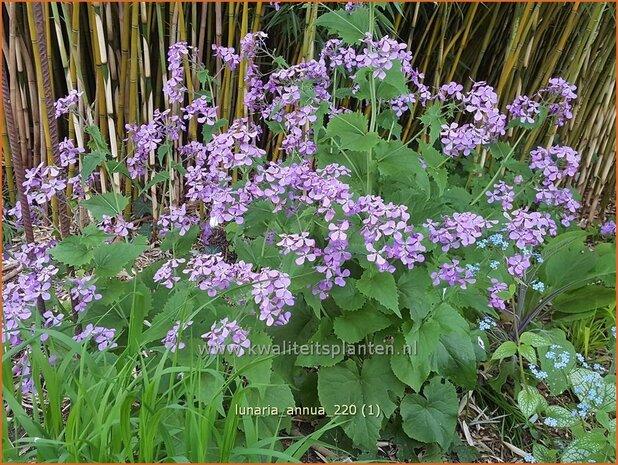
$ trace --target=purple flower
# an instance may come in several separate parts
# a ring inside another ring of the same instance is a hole
[[[255,302],[259,307],[260,312],[259,319],[266,322],[267,326],[278,325],[286,325],[292,314],[285,307],[293,306],[295,300],[288,288],[291,283],[289,276],[286,274],[276,270],[266,269],[262,269],[255,278],[252,290],[252,294]]]
[[[23,184],[29,203],[37,205],[42,205],[51,200],[54,195],[66,189],[67,183],[66,179],[64,178],[60,169],[54,166],[44,166],[42,162],[36,167],[25,171],[25,180]]]
[[[210,331],[200,336],[206,340],[210,353],[215,354],[231,353],[241,357],[250,345],[250,341],[247,337],[249,333],[237,324],[236,320],[229,322],[227,316],[217,324],[217,322],[213,323]]]
[[[164,85],[163,92],[169,99],[170,103],[182,102],[183,98],[183,95],[186,90],[183,84],[184,78],[183,59],[189,55],[189,52],[193,47],[188,46],[187,42],[177,42],[168,49],[168,68],[171,72],[171,76]]]
[[[551,78],[549,81],[549,86],[539,91],[539,94],[545,98],[557,100],[549,106],[549,114],[556,117],[556,126],[563,126],[567,120],[571,119],[573,115],[571,110],[572,106],[572,101],[576,99],[577,95],[575,92],[577,88],[576,86],[570,84],[562,78]]]
[[[107,215],[102,215],[102,221],[98,228],[99,229],[107,234],[113,235],[117,237],[128,237],[129,233],[135,229],[134,223],[128,222],[124,219],[122,215],[118,215],[114,217],[111,217]]]
[[[300,234],[284,234],[280,235],[281,241],[276,245],[283,248],[283,254],[286,255],[290,253],[295,253],[298,257],[295,262],[299,266],[303,264],[306,260],[311,262],[315,261],[320,252],[315,246],[315,240],[309,238],[309,232],[304,232]]]
[[[508,269],[509,274],[518,278],[523,278],[526,271],[531,265],[529,255],[521,254],[516,254],[510,257],[507,257],[506,261]]]
[[[80,342],[89,338],[93,337],[99,351],[116,348],[117,344],[113,340],[116,330],[113,328],[107,328],[98,326],[96,327],[89,323],[84,330],[79,334],[73,337],[74,341]]]
[[[506,107],[514,118],[517,119],[522,123],[526,123],[530,124],[534,123],[536,117],[540,112],[540,104],[532,100],[526,96],[518,96],[511,104]]]
[[[438,243],[442,244],[442,250],[446,252],[452,248],[456,249],[462,246],[466,247],[475,243],[477,239],[483,235],[484,231],[489,229],[499,222],[496,221],[486,220],[482,217],[472,212],[465,212],[461,213],[453,213],[452,217],[444,216],[441,224],[429,220],[423,225],[429,229],[429,239],[434,243]]]
[[[185,343],[179,340],[180,334],[181,332],[186,330],[194,322],[190,320],[185,323],[181,325],[181,321],[177,321],[173,327],[168,331],[165,337],[161,341],[166,349],[169,349],[173,353],[184,348],[185,347]]]
[[[73,89],[69,93],[66,97],[63,97],[57,100],[54,105],[55,107],[55,118],[58,118],[63,115],[66,114],[74,107],[78,104],[79,99],[83,93]]]
[[[431,277],[433,281],[433,285],[436,286],[440,285],[442,281],[446,282],[449,286],[458,286],[463,289],[467,289],[467,284],[473,284],[477,281],[474,278],[474,272],[468,268],[458,267],[459,261],[454,259],[451,264],[447,263],[442,264],[436,272],[431,273]]]
[[[530,162],[529,167],[533,170],[539,170],[544,176],[543,184],[546,186],[553,184],[562,179],[575,176],[579,167],[581,156],[575,151],[569,147],[565,146],[553,146],[548,149],[540,147],[530,152]]]
[[[509,214],[505,213],[505,217],[510,220],[507,224],[508,238],[515,241],[518,248],[523,249],[530,246],[534,246],[542,244],[546,235],[557,235],[557,226],[551,217],[548,213],[534,212],[530,212],[526,209],[518,209]]]
[[[172,289],[175,283],[179,281],[180,277],[174,275],[174,270],[180,266],[180,264],[185,263],[185,259],[172,259],[166,262],[158,269],[153,278],[153,281],[160,284],[165,287]]]
[[[199,223],[199,216],[192,214],[188,214],[186,210],[186,204],[182,204],[182,207],[170,207],[169,213],[161,215],[157,223],[160,236],[163,237],[172,229],[179,229],[179,236],[184,236],[192,226]]]
[[[188,106],[182,109],[185,113],[184,119],[191,119],[197,116],[198,123],[210,126],[214,125],[217,120],[217,114],[218,106],[212,107],[209,105],[206,95],[196,99]]]
[[[235,53],[235,49],[231,47],[219,46],[215,44],[212,44],[212,48],[214,52],[215,57],[220,58],[223,62],[229,69],[233,71],[237,67],[241,60],[241,57]]]
[[[616,232],[616,225],[614,221],[608,220],[610,221],[607,221],[601,225],[600,230],[601,235],[608,236],[615,236]]]
[[[508,284],[501,282],[494,278],[491,278],[492,285],[487,289],[490,293],[490,298],[488,304],[491,308],[502,311],[506,311],[506,305],[505,301],[499,295],[500,293],[508,290]]]
[[[452,157],[457,157],[462,155],[466,157],[482,142],[481,134],[479,129],[469,124],[464,124],[460,126],[458,123],[451,123],[450,125],[442,124],[440,133],[445,155]]]
[[[85,152],[84,148],[79,147],[75,147],[74,143],[70,139],[66,138],[59,144],[60,159],[61,163],[61,167],[66,168],[70,165],[73,165],[77,163],[79,159],[79,155]]]
[[[494,184],[492,191],[485,192],[488,198],[488,204],[496,203],[500,203],[503,210],[507,211],[513,209],[513,202],[515,195],[513,187],[507,184],[503,181],[499,181],[498,183]]]
[[[96,300],[100,300],[103,296],[97,293],[96,285],[90,283],[92,279],[92,275],[87,275],[80,279],[72,278],[68,280],[75,285],[70,289],[70,293],[75,305],[74,308],[76,312],[82,312],[87,309],[88,304]]]

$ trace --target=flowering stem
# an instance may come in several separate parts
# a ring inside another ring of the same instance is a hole
[[[471,205],[475,205],[485,194],[488,191],[498,178],[500,176],[502,168],[506,162],[510,159],[514,152],[517,146],[524,137],[525,133],[523,133],[518,139],[507,155],[502,161],[500,166],[497,170],[495,174],[487,185],[471,203]]]

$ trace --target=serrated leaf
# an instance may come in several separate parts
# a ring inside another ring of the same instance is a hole
[[[356,279],[352,278],[347,278],[345,287],[335,286],[331,291],[331,296],[339,307],[348,311],[354,311],[362,308],[366,301],[366,297],[359,292],[357,292],[356,283]]]
[[[69,236],[49,250],[50,255],[56,260],[66,265],[76,267],[81,267],[87,264],[92,260],[94,255],[91,249],[84,240],[83,236]]]
[[[124,269],[126,265],[132,262],[148,248],[148,240],[142,236],[137,236],[132,243],[124,242],[116,242],[102,245],[95,250],[94,255],[94,264],[96,268],[96,272],[97,276],[114,276]]]
[[[121,213],[126,208],[129,203],[129,199],[123,195],[111,192],[106,193],[93,196],[89,199],[82,201],[81,205],[90,211],[97,221],[101,221],[103,216],[106,215],[112,217]]]
[[[381,139],[377,133],[367,131],[368,122],[365,116],[361,113],[356,112],[354,113],[346,113],[335,115],[330,121],[327,126],[327,135],[332,138],[338,138],[342,149],[357,151],[367,151],[376,145]]]
[[[156,185],[169,180],[170,179],[170,175],[168,171],[163,171],[156,173],[154,177],[142,188],[139,194],[140,196],[145,192],[146,192],[152,187]]]
[[[407,394],[401,402],[400,410],[403,421],[403,430],[410,438],[427,443],[437,443],[446,450],[454,438],[457,421],[458,401],[455,387],[448,381],[435,377],[429,383],[423,390],[423,395],[417,394]]]
[[[370,450],[375,449],[383,419],[390,417],[396,409],[396,404],[391,400],[392,396],[399,397],[403,394],[403,386],[392,373],[387,357],[372,357],[364,361],[360,373],[355,361],[347,360],[333,367],[321,368],[318,374],[318,392],[320,403],[328,414],[334,415],[337,410],[336,405],[345,406],[355,405],[358,414],[349,416],[350,421],[343,426],[345,432],[357,446]],[[364,417],[361,411],[363,407],[372,406],[374,414]],[[379,405],[379,416],[377,407]]]
[[[392,311],[396,314],[401,317],[399,306],[397,290],[395,280],[392,274],[384,272],[378,272],[372,268],[364,270],[363,274],[356,284],[358,290],[366,296],[376,300],[385,307]]]
[[[360,341],[366,336],[370,334],[386,328],[391,325],[391,320],[385,315],[376,309],[375,305],[369,302],[360,310],[352,312],[346,312],[341,316],[335,319],[333,327],[336,335],[342,340],[349,343],[355,343]]]
[[[196,240],[199,233],[199,226],[192,226],[182,237],[178,229],[173,229],[167,233],[162,241],[160,246],[162,250],[173,250],[176,256],[181,256],[187,254],[191,249]]]
[[[295,361],[295,365],[309,368],[320,367],[330,367],[335,365],[343,360],[344,356],[343,346],[340,340],[333,336],[331,336],[324,339],[319,339],[320,347],[324,348],[328,347],[329,353],[320,353],[300,354]],[[310,342],[313,342],[313,338]],[[336,346],[339,349],[335,349]]]
[[[81,174],[82,182],[86,182],[88,178],[103,162],[106,158],[106,154],[102,152],[98,151],[94,151],[83,155],[81,162]]]
[[[369,30],[369,10],[362,8],[349,13],[343,10],[333,11],[320,15],[315,23],[316,25],[326,27],[331,34],[336,34],[345,42],[349,44],[356,44],[365,37],[365,33]]]

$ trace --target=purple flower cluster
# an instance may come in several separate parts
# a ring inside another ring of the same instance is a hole
[[[168,331],[165,337],[161,341],[166,349],[168,349],[173,353],[184,348],[185,347],[185,343],[179,340],[181,332],[186,330],[190,326],[192,325],[193,321],[191,320],[184,323],[177,321],[173,327]]]
[[[182,102],[186,88],[184,86],[184,77],[183,62],[184,58],[188,57],[189,52],[192,48],[185,42],[177,42],[170,47],[168,51],[168,67],[171,72],[171,76],[164,85],[163,91],[171,103]]]
[[[462,93],[460,88],[452,83],[442,87],[438,93],[438,98],[445,101],[449,99],[460,106],[464,112],[473,117],[473,123],[465,123],[461,124],[456,122],[442,125],[441,130],[441,140],[445,154],[450,157],[467,156],[479,145],[489,144],[505,133],[506,123],[506,116],[499,111],[498,104],[498,98],[493,88],[482,81],[474,83],[470,91],[466,93]]]
[[[616,224],[614,221],[608,220],[610,221],[607,221],[601,225],[600,230],[601,235],[608,236],[615,236],[616,232]]]
[[[218,106],[211,107],[206,96],[203,96],[194,100],[186,107],[182,109],[185,113],[184,118],[188,120],[196,118],[198,123],[210,126],[214,125],[218,118],[217,116]]]
[[[570,148],[565,146],[553,146],[548,149],[540,147],[530,152],[530,169],[540,171],[543,177],[542,182],[542,187],[537,189],[536,201],[545,205],[557,207],[561,210],[562,216],[561,222],[564,226],[568,226],[575,218],[575,214],[581,205],[573,197],[573,193],[567,188],[560,188],[556,185],[563,180],[575,176],[579,167],[581,157],[577,152]]]
[[[498,183],[494,184],[492,191],[487,191],[486,194],[488,198],[487,201],[489,204],[496,203],[500,203],[504,211],[510,211],[513,207],[513,203],[515,196],[513,187],[507,184],[503,181],[499,181]]]
[[[410,269],[414,268],[415,264],[424,262],[425,258],[422,253],[427,249],[421,244],[424,235],[414,232],[413,225],[407,223],[410,217],[407,207],[403,205],[396,205],[392,203],[385,203],[381,197],[369,195],[361,197],[355,202],[350,201],[344,208],[344,212],[347,216],[360,215],[364,217],[360,232],[364,239],[366,249],[369,253],[366,259],[375,263],[379,271],[395,272],[395,268],[389,260],[399,260]]]
[[[79,92],[74,89],[70,91],[68,95],[59,99],[54,103],[55,111],[55,118],[58,118],[63,115],[69,113],[69,111],[77,105],[81,96],[84,92]]]
[[[248,331],[242,329],[236,321],[228,321],[228,318],[225,318],[218,323],[213,323],[210,331],[200,336],[205,339],[211,354],[219,354],[230,353],[238,356],[242,356],[250,345],[250,341],[248,338]]]
[[[255,303],[258,304],[260,312],[259,319],[266,322],[268,326],[276,325],[278,326],[287,324],[292,314],[285,308],[294,305],[294,297],[288,289],[291,283],[291,281],[288,275],[279,271],[264,268],[255,276],[252,291]]]
[[[129,236],[130,232],[134,231],[135,227],[133,222],[126,221],[122,215],[118,215],[114,217],[111,217],[107,215],[103,215],[101,224],[98,227],[99,229],[107,234],[112,235],[116,237],[120,237],[125,238]]]
[[[75,165],[79,159],[79,155],[85,152],[83,148],[75,146],[72,140],[66,138],[59,144],[60,162],[62,168],[66,168],[70,165]]]
[[[527,96],[518,96],[511,104],[506,106],[506,107],[514,118],[525,124],[531,124],[535,122],[535,118],[540,112],[540,104]]]
[[[451,216],[444,216],[440,224],[428,219],[424,226],[428,228],[429,232],[429,239],[434,243],[442,244],[442,250],[446,252],[452,248],[456,249],[474,244],[483,234],[487,230],[493,227],[498,221],[487,220],[475,213],[471,212],[465,212],[461,213],[455,213]]]
[[[220,46],[216,44],[212,44],[212,49],[214,52],[214,56],[221,59],[226,66],[231,70],[235,70],[240,63],[241,59],[240,55],[236,54],[234,47],[228,47]]]
[[[172,259],[166,262],[158,269],[153,278],[153,282],[159,283],[163,286],[171,289],[176,282],[180,281],[180,277],[175,275],[174,270],[187,260],[180,258],[182,259]]]
[[[283,249],[283,254],[286,255],[290,253],[295,253],[297,256],[295,263],[300,266],[307,261],[314,262],[321,253],[321,251],[315,247],[315,240],[311,239],[308,232],[304,232],[300,234],[281,234],[281,241],[276,244]]]
[[[102,295],[97,293],[96,285],[90,283],[94,277],[88,275],[81,278],[70,279],[70,282],[75,285],[69,290],[74,304],[74,310],[77,312],[83,312],[91,302],[102,299]]]
[[[562,78],[558,77],[549,79],[549,86],[539,91],[539,94],[545,98],[557,100],[549,106],[549,114],[556,118],[556,125],[563,126],[566,122],[572,118],[572,101],[576,99],[578,95],[574,92],[578,89],[575,85],[572,85]]]
[[[508,290],[508,285],[494,278],[491,278],[491,285],[488,289],[490,296],[488,304],[490,307],[500,311],[506,311],[506,304],[505,300],[501,298],[499,294]]]
[[[474,272],[468,268],[459,267],[459,260],[453,259],[451,263],[443,263],[436,272],[431,273],[431,277],[433,281],[433,285],[437,286],[441,284],[441,282],[446,282],[450,287],[457,286],[466,289],[468,284],[473,284],[477,281],[474,277]]]
[[[114,339],[116,330],[113,328],[107,328],[99,326],[93,326],[92,324],[88,324],[84,330],[73,338],[75,341],[80,342],[93,337],[99,351],[116,348],[118,345],[112,340]]]
[[[3,342],[8,342],[12,347],[21,343],[20,331],[26,327],[27,320],[31,317],[39,299],[48,302],[51,298],[52,279],[58,272],[58,268],[50,264],[50,258],[47,251],[53,242],[45,244],[25,244],[14,255],[14,259],[24,266],[24,271],[18,276],[17,280],[5,283],[2,289],[3,317]]]
[[[530,256],[527,254],[520,254],[518,253],[506,259],[507,267],[508,272],[513,276],[519,278],[523,278],[526,271],[531,265],[530,260]]]
[[[187,213],[186,208],[186,204],[182,204],[182,207],[170,207],[169,213],[161,215],[157,223],[160,236],[163,237],[172,229],[179,229],[179,236],[184,236],[192,226],[199,223],[199,215]]]
[[[37,167],[26,170],[25,175],[24,185],[29,204],[42,205],[51,200],[56,193],[64,190],[67,186],[67,182],[61,170],[54,166],[44,166],[42,162]]]
[[[557,227],[549,213],[533,212],[529,212],[528,209],[517,209],[509,214],[505,212],[505,217],[509,220],[507,227],[508,235],[509,239],[515,241],[518,248],[523,249],[529,247],[533,247],[542,244],[546,235],[557,235]]]

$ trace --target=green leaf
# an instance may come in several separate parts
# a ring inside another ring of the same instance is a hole
[[[427,272],[421,268],[413,268],[415,269],[405,271],[403,275],[398,280],[397,284],[400,306],[409,309],[412,320],[419,323],[423,320],[438,301],[438,296],[432,292],[431,280]]]
[[[522,389],[517,396],[517,403],[520,410],[528,420],[543,404],[546,401],[536,388],[529,386],[523,386]]]
[[[536,353],[533,347],[523,343],[520,343],[519,347],[518,345],[518,350],[521,355],[522,356],[532,364],[536,364],[537,362]]]
[[[326,27],[331,34],[336,34],[345,42],[349,44],[357,44],[359,40],[363,39],[366,33],[369,29],[369,13],[368,9],[362,8],[350,13],[343,10],[334,11],[320,15],[315,23],[316,25]]]
[[[300,354],[295,361],[295,365],[309,368],[320,367],[330,367],[335,365],[343,360],[344,356],[343,346],[340,340],[334,336],[330,336],[323,339],[321,338],[314,340],[319,340],[320,346],[324,349],[328,348],[329,353],[325,353],[325,350],[321,353]],[[313,336],[309,343],[314,342]],[[336,347],[339,349],[334,349]]]
[[[392,373],[387,357],[373,357],[365,360],[360,373],[355,361],[347,360],[333,367],[321,368],[318,374],[318,395],[321,404],[329,415],[333,415],[339,410],[337,406],[355,406],[357,414],[352,414],[347,417],[350,421],[343,426],[345,432],[357,446],[370,450],[375,449],[383,421],[394,413],[396,406],[391,396],[400,397],[403,393],[403,386]],[[373,414],[363,415],[363,405],[364,411],[371,406]]]
[[[102,152],[98,151],[93,151],[93,152],[86,154],[82,157],[81,164],[81,177],[83,182],[87,181],[89,176],[97,169],[106,158],[106,154]]]
[[[505,358],[510,357],[516,353],[517,349],[517,345],[512,341],[505,341],[497,348],[492,356],[491,360],[500,360]]]
[[[357,291],[356,286],[356,280],[353,278],[347,278],[345,287],[336,286],[332,289],[331,294],[336,304],[341,308],[348,311],[354,311],[362,308],[367,298]]]
[[[388,316],[377,310],[374,304],[370,302],[366,304],[361,310],[350,312],[346,312],[341,316],[335,319],[333,327],[336,335],[342,340],[349,343],[355,343],[360,341],[367,335],[381,330],[390,326],[391,322]]]
[[[129,203],[129,199],[121,194],[118,194],[111,192],[106,193],[93,196],[89,199],[82,201],[81,205],[90,211],[97,221],[101,221],[104,215],[112,217],[118,215],[126,208]]]
[[[279,434],[280,430],[288,430],[291,425],[291,416],[286,413],[287,408],[295,405],[294,397],[289,386],[285,384],[276,384],[267,386],[263,389],[249,389],[246,395],[246,405],[253,407],[264,407],[268,406],[277,408],[279,415],[270,415],[256,416],[255,419],[258,438],[263,439],[271,439]]]
[[[385,272],[377,272],[373,267],[364,271],[363,274],[356,284],[358,290],[366,296],[374,299],[396,314],[401,317],[399,307],[397,289],[393,275]]]
[[[89,263],[94,257],[92,250],[82,236],[69,236],[63,240],[57,245],[50,249],[50,255],[56,260],[66,265],[76,267],[81,267]]]
[[[368,122],[365,116],[361,113],[356,112],[354,113],[346,113],[335,115],[327,125],[327,136],[332,138],[337,137],[340,141],[342,149],[361,151],[368,151],[373,147],[381,140],[378,134],[373,132],[367,133]]]
[[[553,418],[557,421],[557,427],[560,428],[569,427],[573,426],[579,422],[579,417],[573,414],[573,412],[566,409],[560,406],[553,405],[548,407],[545,411],[545,416]]]
[[[189,252],[196,240],[199,233],[199,226],[192,226],[182,237],[178,229],[173,229],[167,233],[162,241],[160,246],[162,250],[173,250],[176,256],[182,256]]]
[[[520,337],[520,342],[531,346],[536,348],[549,346],[552,343],[544,337],[538,334],[531,332],[524,332]]]
[[[423,390],[423,395],[417,394],[409,394],[405,396],[401,403],[400,409],[403,422],[402,426],[405,433],[411,438],[426,443],[438,443],[443,449],[447,449],[454,437],[458,411],[458,401],[455,387],[447,381],[435,376]]]
[[[107,168],[110,173],[119,173],[124,175],[125,176],[130,178],[130,174],[125,164],[119,161],[114,160],[110,160],[105,162],[105,164]]]
[[[96,274],[101,277],[110,276],[114,276],[124,269],[127,264],[131,263],[148,248],[148,242],[146,238],[142,236],[137,236],[132,243],[122,242],[117,242],[101,245],[94,253],[94,264],[96,268]]]
[[[441,130],[441,126],[443,122],[441,115],[441,103],[435,103],[427,108],[425,112],[419,119],[423,124],[425,128],[429,130],[430,138],[430,144],[433,145],[438,139],[440,135]]]
[[[602,432],[597,431],[586,433],[583,436],[571,441],[563,452],[560,460],[565,463],[586,463],[592,461],[599,462],[603,462],[605,457],[601,454],[608,445],[607,439],[605,437]]]
[[[564,313],[582,313],[599,308],[606,307],[610,305],[615,305],[616,301],[616,293],[615,289],[611,289],[600,285],[590,285],[562,294],[555,299],[553,307],[557,312]]]
[[[418,153],[406,147],[400,141],[380,141],[376,150],[377,163],[379,172],[384,176],[391,178],[389,181],[396,180],[400,182],[405,182],[409,185],[421,191],[429,198],[430,192],[430,182],[427,172],[422,166],[420,162]]]
[[[139,194],[139,196],[148,191],[153,186],[169,180],[170,179],[170,175],[168,171],[163,171],[156,173],[154,177],[142,188]]]

